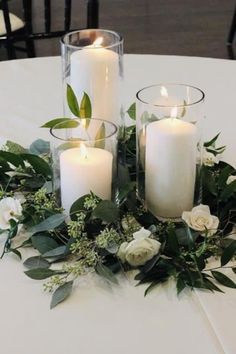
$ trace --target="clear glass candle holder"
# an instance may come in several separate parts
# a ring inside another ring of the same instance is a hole
[[[106,120],[114,123],[119,126],[123,125],[122,116],[123,118],[122,97],[123,67],[123,38],[117,33],[112,31],[100,29],[85,29],[66,34],[62,39],[61,44],[63,71],[64,103],[64,112],[65,116],[72,116],[67,104],[66,95],[66,90],[68,83],[72,88],[79,103],[81,102],[84,92],[89,96],[92,104],[92,117],[102,117]]]
[[[191,210],[194,205],[200,203],[201,199],[201,195],[200,170],[202,162],[202,135],[204,115],[203,110],[204,98],[205,96],[202,90],[188,85],[178,84],[163,84],[146,87],[140,90],[137,94],[137,115],[136,119],[137,149],[137,174],[138,196],[147,208],[158,218],[162,220],[179,220],[183,212]]]
[[[113,123],[103,120],[102,119],[75,119],[66,124],[62,122],[54,126],[50,131],[52,137],[51,144],[53,167],[53,171],[54,191],[58,192],[61,205],[68,215],[73,203],[79,198],[92,192],[102,199],[107,200],[113,199],[117,173],[117,128]]]

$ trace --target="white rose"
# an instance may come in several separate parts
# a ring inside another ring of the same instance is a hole
[[[10,225],[8,220],[13,219],[17,221],[17,218],[22,215],[22,207],[20,201],[14,198],[8,197],[4,198],[0,201],[0,229],[4,230],[9,229]]]
[[[144,265],[147,261],[151,259],[158,253],[160,249],[161,243],[153,239],[149,238],[151,232],[142,228],[138,232],[133,233],[134,240],[129,243],[125,242],[121,244],[120,248],[117,254],[123,263],[126,261],[131,265],[135,267],[136,266]]]
[[[235,179],[236,181],[236,176],[232,175],[230,175],[227,180],[226,183],[228,185],[234,181]]]
[[[119,250],[118,251],[117,255],[120,259],[122,263],[125,263],[126,259],[126,249],[128,245],[128,242],[123,242],[120,246]]]
[[[200,204],[200,205],[193,208],[191,212],[184,211],[182,215],[182,219],[188,224],[188,226],[194,230],[199,231],[203,236],[205,233],[207,228],[208,234],[208,236],[211,236],[216,233],[219,224],[219,220],[217,216],[211,215],[210,211],[209,206]]]
[[[137,240],[131,241],[128,245],[126,249],[126,259],[129,264],[133,266],[138,266],[143,265],[149,260],[153,258],[159,251],[161,244],[157,241],[153,239],[147,238],[148,239]]]
[[[209,152],[205,151],[204,150],[203,159],[203,165],[212,167],[213,166],[215,165],[213,164],[217,164],[219,163],[219,159],[213,154]]]

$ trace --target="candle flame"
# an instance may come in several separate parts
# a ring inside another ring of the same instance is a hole
[[[86,159],[88,156],[88,151],[84,143],[81,143],[80,146],[79,150],[80,148],[80,154],[82,158]]]
[[[178,109],[177,106],[174,106],[171,110],[171,118],[176,118],[178,113]]]
[[[168,92],[166,87],[164,86],[162,86],[160,90],[161,96],[164,97],[168,97]]]
[[[103,38],[102,37],[98,37],[93,43],[93,46],[96,47],[100,47],[103,42]]]

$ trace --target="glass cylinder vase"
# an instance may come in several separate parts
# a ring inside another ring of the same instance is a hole
[[[179,220],[183,212],[191,210],[194,205],[200,203],[201,197],[200,169],[202,161],[202,132],[204,116],[203,113],[204,94],[202,90],[188,85],[178,84],[164,84],[151,86],[141,89],[137,94],[137,116],[136,120],[137,124],[136,128],[137,140],[137,174],[138,196],[150,212],[158,218],[162,220]]]
[[[61,43],[63,71],[64,103],[64,112],[65,116],[72,116],[67,103],[67,94],[66,96],[67,85],[70,85],[75,94],[80,106],[84,93],[89,96],[92,104],[92,117],[102,117],[106,120],[114,123],[119,126],[123,124],[122,120],[123,114],[121,93],[122,95],[123,67],[123,38],[117,33],[112,31],[100,29],[87,29],[69,33],[64,36]]]
[[[117,172],[117,127],[112,123],[104,120],[92,118],[94,119],[74,119],[69,121],[56,124],[50,131],[52,138],[51,144],[53,167],[53,171],[54,191],[58,192],[61,205],[68,215],[73,203],[79,198],[92,192],[102,199],[107,200],[113,199]]]

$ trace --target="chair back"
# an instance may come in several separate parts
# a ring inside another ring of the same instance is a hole
[[[29,36],[34,39],[38,39],[58,37],[68,32],[73,30],[71,27],[72,0],[64,0],[64,22],[63,27],[59,30],[52,30],[52,0],[42,0],[44,3],[44,30],[40,32],[33,32],[33,25],[32,6],[33,0],[23,0],[23,5],[24,17],[26,26],[26,30]],[[87,0],[87,24],[86,28],[98,28],[98,6],[99,8],[98,0]]]

